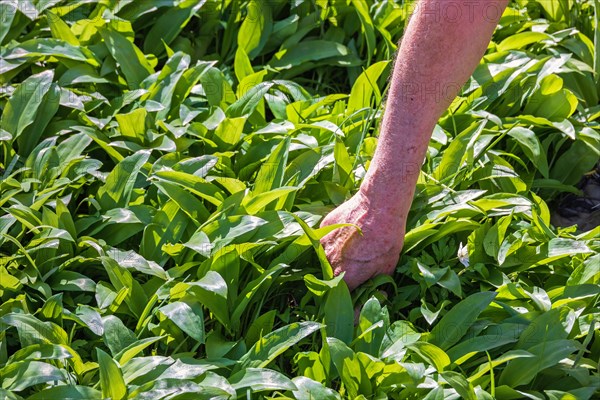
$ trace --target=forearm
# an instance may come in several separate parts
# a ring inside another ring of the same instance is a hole
[[[377,207],[385,206],[389,212],[405,216],[409,209],[421,165],[424,159],[433,128],[440,116],[447,108],[476,67],[484,53],[495,28],[509,0],[474,0],[470,1],[420,0],[403,37],[393,72],[389,94],[379,136],[377,148],[360,191]]]

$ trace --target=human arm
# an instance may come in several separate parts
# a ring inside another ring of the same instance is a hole
[[[471,74],[481,59],[508,0],[420,0],[405,31],[393,71],[386,108],[382,122],[376,151],[357,194],[327,215],[320,226],[338,223],[351,223],[361,227],[362,235],[352,226],[334,230],[321,240],[336,275],[345,270],[345,279],[351,290],[376,274],[392,273],[397,263],[404,239],[406,218],[413,198],[415,187],[432,132],[439,117],[447,108]]]

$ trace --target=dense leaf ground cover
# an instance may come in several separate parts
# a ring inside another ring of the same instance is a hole
[[[514,1],[506,12],[480,67],[436,127],[411,211],[404,251],[394,278],[377,277],[351,294],[341,279],[334,278],[317,240],[331,228],[317,229],[321,217],[355,191],[372,155],[395,45],[415,4],[389,1],[189,0],[17,0],[0,2],[0,108],[0,399],[167,399],[288,398],[305,399],[408,398],[589,399],[598,394],[600,349],[599,321],[600,232],[552,227],[548,205],[562,192],[576,192],[574,185],[596,162],[600,154],[598,69],[600,61],[599,1]],[[355,327],[354,307],[362,309]]]

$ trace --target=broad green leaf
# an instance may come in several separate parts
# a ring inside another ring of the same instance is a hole
[[[524,349],[528,349],[540,343],[562,339],[566,339],[570,333],[575,321],[575,316],[572,310],[567,307],[559,307],[543,313],[533,319],[524,331],[520,335],[516,348]]]
[[[148,300],[146,295],[142,287],[138,281],[134,279],[130,271],[120,266],[118,262],[115,260],[106,256],[101,256],[101,262],[105,269],[113,286],[118,290],[127,289],[127,293],[124,300],[133,314],[139,317],[142,313]]]
[[[322,236],[318,236],[315,231],[311,228],[299,217],[295,214],[292,214],[295,219],[302,228],[306,236],[309,240],[313,247],[316,252],[320,262],[323,278],[325,280],[330,280],[334,278],[333,269],[326,256],[325,251],[323,247],[320,242],[321,237],[325,236],[328,232],[323,232]],[[329,226],[330,230],[341,227],[337,224]]]
[[[529,129],[522,127],[515,127],[507,131],[508,135],[514,138],[519,144],[525,153],[533,162],[536,167],[545,178],[548,178],[549,171],[548,170],[548,164],[545,151],[535,133]]]
[[[27,400],[36,400],[59,399],[86,400],[101,400],[103,396],[101,392],[88,386],[62,385],[42,390],[28,397]]]
[[[360,312],[359,321],[357,329],[357,338],[355,339],[353,348],[357,352],[363,352],[374,357],[378,357],[386,329],[389,327],[389,316],[387,308],[382,307],[377,298],[371,297],[362,307]]]
[[[266,366],[278,356],[304,338],[312,334],[324,326],[318,322],[305,321],[307,322],[292,323],[276,330],[262,337],[240,360],[236,370],[242,370],[250,368],[262,368]]]
[[[45,389],[38,392],[27,398],[29,400],[39,400],[56,399],[89,400],[101,400],[103,397],[101,392],[88,386],[68,385],[62,385]]]
[[[250,194],[245,197],[242,202],[242,205],[249,215],[256,214],[264,210],[265,207],[270,204],[277,200],[281,199],[286,196],[297,191],[299,189],[295,187],[280,187],[272,190],[260,193],[256,195]],[[265,172],[265,176],[266,174],[269,172]]]
[[[457,304],[446,314],[434,328],[428,338],[429,343],[434,344],[444,350],[449,348],[460,340],[475,321],[481,312],[486,309],[495,297],[497,293],[489,292],[476,293],[468,297]]]
[[[243,129],[247,119],[243,117],[238,117],[236,118],[227,118],[221,122],[215,131],[214,140],[221,150],[229,150],[235,147],[239,142],[242,136]]]
[[[164,338],[162,337],[150,337],[135,342],[130,345],[122,350],[116,355],[115,354],[115,359],[120,365],[124,365],[128,362],[135,357],[146,348],[151,345]]]
[[[535,357],[521,358],[512,360],[505,368],[500,376],[499,385],[507,385],[511,387],[516,387],[530,383],[535,377],[540,372],[547,368],[557,365],[562,360],[577,350],[579,346],[574,341],[563,339],[561,340],[555,340],[545,341],[529,348],[528,351]]]
[[[288,69],[299,66],[305,63],[327,59],[339,59],[348,64],[355,64],[356,61],[350,49],[343,44],[325,40],[313,40],[309,41],[303,41],[289,48],[284,49],[275,54],[273,58],[269,63],[270,67],[281,69]]]
[[[234,389],[241,393],[245,393],[241,389],[249,389],[253,392],[269,391],[282,390],[280,391],[291,390],[297,390],[297,388],[289,378],[279,372],[269,369],[248,367],[232,375],[229,380]]]
[[[107,46],[112,57],[117,61],[130,89],[138,89],[142,81],[155,71],[146,59],[145,56],[135,44],[131,42],[123,35],[119,32],[111,28],[101,27],[99,31]]]
[[[498,325],[494,325],[487,327],[483,334],[478,336],[462,340],[447,350],[447,354],[453,362],[460,364],[463,357],[467,358],[468,356],[477,352],[481,352],[496,348],[507,344],[517,342],[522,331],[526,328],[524,324],[514,323],[503,323]]]
[[[72,358],[74,356],[64,347],[59,345],[49,344],[35,344],[23,348],[17,351],[9,358],[8,363],[9,365],[13,361],[36,360],[56,360]]]
[[[448,356],[443,350],[436,346],[430,343],[418,341],[411,344],[407,345],[408,349],[414,352],[422,359],[434,367],[438,372],[442,372],[449,366],[451,362]]]
[[[203,343],[205,339],[204,320],[201,310],[197,305],[177,301],[164,306],[158,309],[163,314],[179,327],[184,332],[200,343]]]
[[[484,120],[478,124],[470,127],[462,132],[456,137],[452,141],[443,154],[442,159],[440,163],[434,172],[434,177],[438,180],[443,180],[453,176],[461,169],[464,168],[464,164],[467,160],[467,155],[472,147],[483,131],[487,122]]]
[[[148,105],[150,101],[158,102],[162,109],[158,110],[156,114],[156,120],[161,121],[166,119],[170,112],[174,101],[179,105],[183,98],[179,99],[175,98],[175,94],[178,86],[187,84],[186,79],[182,79],[187,71],[189,79],[194,80],[199,77],[203,70],[199,70],[194,67],[192,70],[188,69],[190,64],[190,56],[178,51],[169,58],[157,78],[155,83],[148,92],[146,104]]]
[[[298,368],[298,374],[299,374],[319,382],[327,382],[329,377],[329,365],[325,366],[323,363],[328,363],[328,360],[323,360],[318,352],[311,351],[309,352],[299,352],[294,355],[294,361]]]
[[[100,67],[98,61],[94,58],[92,53],[88,48],[76,46],[71,44],[66,41],[52,38],[36,38],[21,43],[17,46],[3,53],[4,60],[13,60],[34,59],[44,57],[50,57],[63,58],[74,61],[83,62],[95,67]]]
[[[104,327],[103,338],[104,342],[111,352],[115,356],[132,345],[137,341],[136,337],[131,330],[128,329],[119,318],[113,315],[109,315],[103,318],[103,329]]]
[[[9,31],[14,20],[17,10],[17,6],[9,2],[3,3],[0,5],[1,9],[0,11],[2,14],[2,18],[0,18],[0,44],[1,44]]]
[[[150,156],[150,151],[143,150],[123,159],[107,177],[105,185],[98,190],[98,200],[104,209],[109,209],[128,206],[138,175],[141,171],[144,165],[148,160]]]
[[[249,326],[247,334],[245,336],[245,341],[247,346],[249,347],[253,345],[264,336],[272,331],[275,319],[276,314],[276,310],[270,310],[264,314],[254,320],[250,326]]]
[[[477,400],[478,398],[471,383],[461,374],[457,372],[453,371],[446,371],[441,374],[443,378],[447,381],[449,385],[453,387],[461,397],[462,399],[469,400]]]
[[[205,73],[201,75],[200,80],[209,104],[212,106],[218,106],[224,109],[228,109],[228,106],[236,101],[235,93],[232,88],[223,75],[220,70],[219,70],[211,66]],[[228,114],[233,117],[238,117],[244,115],[241,112],[237,115]],[[263,97],[264,93],[259,96]],[[238,103],[242,100],[241,98]]]
[[[188,190],[195,195],[210,202],[218,207],[225,197],[222,190],[213,184],[198,176],[192,174],[166,169],[162,169],[151,176],[151,180],[155,178],[160,180],[178,185]]]
[[[195,282],[181,283],[175,286],[171,291],[171,295],[174,296],[181,291],[185,291],[190,294],[199,302],[210,310],[221,323],[228,327],[230,318],[229,317],[230,311],[227,305],[227,299],[228,293],[227,288],[227,284],[223,278],[218,272],[212,271],[208,271],[205,276]]]
[[[261,82],[260,84],[254,85],[247,91],[242,94],[244,95],[227,108],[227,116],[233,118],[245,116],[248,116],[254,112],[259,104],[267,93],[275,84],[275,82]]]
[[[368,7],[368,3],[362,0],[353,0],[352,4],[355,8],[360,19],[362,27],[362,33],[364,33],[364,38],[367,44],[367,65],[371,65],[371,59],[375,51],[376,45],[377,45],[376,41],[375,30],[373,22],[370,15]]]
[[[299,376],[292,379],[293,384],[298,388],[292,392],[294,397],[299,400],[312,400],[316,399],[329,400],[339,400],[342,398],[338,393],[331,389],[326,387],[322,384],[304,376]]]
[[[166,12],[162,13],[159,18],[155,21],[145,38],[144,45],[144,52],[159,55],[163,52],[164,48],[163,43],[170,45],[188,23],[193,15],[199,11],[206,2],[206,0],[186,0],[181,2],[175,7],[168,8]]]
[[[551,39],[551,36],[545,33],[541,32],[524,32],[515,34],[508,37],[499,44],[498,47],[500,51],[504,51],[524,48],[525,47],[534,43],[538,43],[544,40]]]
[[[258,278],[248,283],[245,289],[239,294],[236,305],[231,315],[231,322],[234,327],[239,327],[239,320],[250,304],[256,301],[256,296],[262,293],[266,293],[271,285],[275,277],[279,275],[286,266],[283,264],[276,264],[263,272]]]
[[[66,371],[60,369],[48,363],[28,360],[24,361],[14,362],[0,369],[0,377],[2,381],[2,388],[15,391],[21,391],[32,386],[53,381],[67,382],[67,378]]]
[[[247,9],[246,16],[238,32],[238,45],[251,59],[255,58],[260,53],[266,42],[272,30],[272,14],[269,1],[260,0],[252,0],[246,5]]]
[[[237,78],[240,85],[244,78],[250,75],[254,74],[254,71],[247,53],[241,46],[236,51],[235,57],[234,68],[235,74]]]
[[[143,108],[139,108],[127,114],[117,114],[115,117],[118,123],[121,135],[128,139],[138,143],[143,143],[146,130],[146,121],[147,111]]]
[[[119,366],[117,362],[101,349],[97,348],[96,352],[98,360],[100,380],[99,380],[103,398],[110,398],[114,400],[121,400],[126,398],[127,394],[127,389]]]
[[[3,316],[0,320],[3,324],[15,327],[19,331],[20,337],[23,343],[36,344],[41,344],[45,343],[49,344],[68,345],[68,335],[61,327],[51,322],[43,322],[31,315],[27,314],[10,313]]]
[[[11,134],[13,138],[18,138],[28,126],[34,123],[39,110],[44,102],[46,101],[45,96],[50,90],[54,75],[53,70],[48,70],[35,75],[31,76],[22,82],[17,88],[7,103],[0,120],[0,128],[5,130]],[[29,146],[37,145],[37,140],[36,140]]]
[[[281,187],[283,183],[283,176],[287,160],[290,142],[290,138],[288,137],[275,147],[271,154],[262,165],[258,173],[255,183],[253,194],[260,194]]]
[[[179,206],[182,211],[186,213],[193,223],[194,222],[198,226],[209,218],[209,212],[204,204],[197,198],[179,186],[168,182],[157,182],[159,181],[153,183],[161,192],[165,194],[174,202]]]
[[[336,338],[349,345],[353,338],[354,326],[353,328],[354,318],[354,311],[350,294],[347,286],[343,280],[339,280],[338,283],[327,292],[325,302],[323,306],[324,318],[324,322],[326,326],[326,332],[328,337]]]
[[[390,63],[387,61],[380,61],[380,62],[370,65],[356,80],[352,88],[348,102],[347,112],[350,113],[366,107],[371,107],[373,96],[375,107],[381,102],[381,94],[377,82],[383,72]],[[359,0],[355,3],[363,3]]]
[[[77,38],[73,33],[68,25],[58,16],[47,10],[45,13],[48,24],[51,30],[52,35],[55,39],[62,40],[73,46],[78,46],[81,44]]]

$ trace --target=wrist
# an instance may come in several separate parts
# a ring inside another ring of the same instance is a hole
[[[357,193],[360,199],[360,202],[365,205],[368,210],[374,211],[374,215],[384,218],[388,216],[399,217],[406,215],[402,202],[402,197],[400,192],[390,185],[388,186],[381,186],[369,181],[363,181]]]

